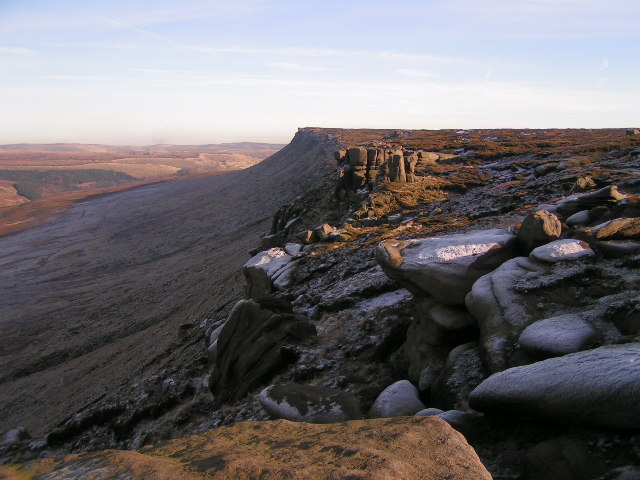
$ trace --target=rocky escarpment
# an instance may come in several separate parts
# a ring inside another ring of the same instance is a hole
[[[217,314],[202,325],[204,344],[209,360],[208,397],[196,396],[195,405],[209,413],[192,418],[194,432],[247,419],[284,418],[297,421],[330,422],[401,415],[437,416],[465,435],[496,479],[623,478],[640,463],[637,410],[633,405],[638,393],[639,277],[638,196],[640,192],[639,145],[623,131],[594,131],[592,144],[583,143],[585,132],[435,132],[433,146],[424,140],[429,132],[360,132],[367,142],[347,143],[355,132],[334,132],[342,143],[335,158],[343,163],[294,202],[282,206],[276,213],[271,227],[244,265],[245,298],[236,303],[232,315]],[[400,176],[400,158],[376,153],[369,163],[369,151],[402,152],[402,163],[433,152],[432,161],[409,165],[413,177]]]
[[[569,436],[576,450],[590,456],[591,472],[575,478],[595,478],[614,467],[626,468],[640,460],[631,451],[638,414],[632,405],[640,387],[637,344],[640,293],[637,268],[640,171],[635,167],[640,150],[613,148],[588,161],[572,160],[568,151],[559,158],[538,152],[484,162],[469,156],[434,155],[431,163],[412,163],[412,158],[420,158],[419,149],[398,150],[395,160],[379,147],[349,147],[335,153],[342,170],[336,188],[315,203],[327,202],[327,218],[305,218],[303,210],[312,211],[312,199],[286,207],[298,217],[288,226],[280,209],[266,249],[244,264],[249,296],[272,296],[292,302],[294,311],[312,320],[318,334],[295,347],[296,362],[281,365],[280,373],[271,382],[290,382],[355,394],[362,412],[371,417],[418,414],[440,416],[467,435],[497,478],[548,478],[530,461],[545,443]],[[286,383],[276,383],[259,396],[271,416],[285,415],[276,407],[298,398],[297,410],[314,409],[326,396],[286,394],[265,401],[265,395]],[[411,166],[412,177],[392,174],[400,159]],[[550,459],[553,471],[572,459]],[[341,221],[319,223],[340,211]],[[510,449],[508,459],[497,453],[504,448]],[[615,460],[604,461],[614,450]]]

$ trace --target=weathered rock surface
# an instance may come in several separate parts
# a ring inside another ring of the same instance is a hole
[[[474,285],[466,300],[467,308],[478,322],[480,333],[481,344],[485,360],[490,371],[495,372],[503,370],[508,367],[511,348],[515,343],[522,330],[534,320],[530,311],[522,300],[520,293],[514,290],[514,286],[523,278],[542,277],[549,272],[548,268],[534,263],[525,257],[518,257],[506,262],[492,272],[480,278]]]
[[[533,250],[530,255],[531,259],[547,263],[553,263],[563,261],[571,261],[595,255],[595,253],[586,242],[580,240],[568,239],[555,241],[538,247]]]
[[[414,240],[386,240],[379,245],[376,251],[376,257],[386,274],[418,296],[430,295],[440,303],[451,305],[463,304],[465,296],[471,289],[474,282],[483,275],[493,270],[507,260],[517,255],[518,249],[517,240],[515,236],[503,230],[496,229],[462,234],[458,234]]]
[[[435,381],[432,390],[431,402],[443,408],[465,410],[469,407],[467,400],[470,392],[486,378],[477,342],[471,342],[456,347],[450,352],[446,362],[439,376]]]
[[[545,210],[539,210],[530,214],[524,219],[518,234],[523,253],[528,254],[533,249],[551,241],[556,240],[561,237],[562,229],[562,225],[559,219],[553,214]]]
[[[401,380],[387,387],[378,397],[371,408],[369,414],[371,418],[379,418],[394,417],[412,415],[419,411],[424,409],[425,405],[419,400],[418,390],[407,380]]]
[[[333,423],[362,418],[359,402],[356,396],[349,392],[318,386],[290,384],[277,384],[266,388],[259,393],[257,397],[262,406],[272,418],[311,423]]]
[[[626,195],[619,192],[617,186],[608,186],[591,193],[572,195],[557,203],[558,212],[566,216],[570,216],[579,211],[596,207],[603,206],[609,207],[626,198]]]
[[[10,429],[4,432],[0,438],[0,445],[11,445],[24,440],[32,438],[31,437],[27,430],[23,427],[15,427],[17,428]]]
[[[228,400],[238,400],[251,390],[268,381],[286,364],[295,359],[295,349],[291,346],[315,334],[315,327],[303,316],[272,308],[267,308],[252,300],[242,300],[236,304],[218,337],[216,359],[209,387],[215,398],[216,405],[221,405]]]
[[[69,480],[92,478],[162,479],[223,479],[258,478],[267,480],[302,479],[356,478],[364,480],[413,479],[487,480],[491,477],[463,436],[440,419],[415,417],[397,419],[362,420],[330,425],[316,425],[282,420],[267,422],[245,422],[208,431],[202,434],[135,451],[110,450],[36,461],[20,466],[0,467],[0,477],[11,479],[37,475],[41,478],[63,478]]]
[[[519,367],[515,367],[493,375],[481,383],[470,395],[469,405],[476,410],[500,414],[507,413],[550,418],[562,422],[626,429],[640,428],[640,371],[640,343],[613,345],[550,359]]]
[[[560,356],[585,350],[598,336],[598,332],[578,314],[566,314],[535,322],[524,329],[519,339],[519,343],[526,351],[535,356],[542,358]]]
[[[610,220],[593,228],[597,240],[615,240],[640,239],[640,218],[636,217],[632,218],[619,218]]]
[[[435,346],[446,344],[457,344],[467,339],[472,339],[477,333],[476,322],[462,306],[451,306],[440,304],[429,298],[420,298],[416,300],[414,323],[420,323],[419,329],[423,341],[430,345]]]
[[[257,298],[268,294],[272,292],[274,284],[278,277],[291,260],[291,256],[286,253],[282,248],[273,248],[258,253],[247,261],[243,267],[243,271],[247,284],[247,296],[250,298]]]

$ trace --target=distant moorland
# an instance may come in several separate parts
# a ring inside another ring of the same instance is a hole
[[[250,167],[279,150],[284,145],[242,142],[221,144],[191,145],[118,146],[91,144],[22,144],[0,145],[0,235],[17,231],[40,222],[65,209],[70,203],[87,196],[119,190],[143,184],[188,177],[219,174]]]

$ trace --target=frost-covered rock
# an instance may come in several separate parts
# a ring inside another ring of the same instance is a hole
[[[553,263],[561,261],[571,261],[580,259],[595,255],[593,251],[586,242],[574,239],[558,240],[536,248],[530,254],[530,259],[548,263]]]
[[[378,396],[370,410],[369,415],[372,418],[392,417],[412,415],[419,411],[424,409],[425,405],[419,400],[418,390],[407,380],[402,380],[396,382],[389,386]]]
[[[452,305],[463,304],[465,295],[470,291],[473,284],[479,277],[491,271],[507,260],[517,255],[518,247],[516,237],[507,231],[497,229],[414,240],[386,240],[376,248],[376,258],[387,275],[401,284],[418,296],[430,295],[440,303]]]
[[[243,271],[247,284],[247,296],[250,298],[257,298],[269,294],[272,290],[274,281],[291,260],[291,256],[286,253],[282,248],[272,248],[268,250],[260,252],[248,260],[243,267]]]
[[[521,293],[515,290],[514,286],[523,279],[541,278],[550,272],[550,267],[537,264],[524,257],[518,257],[506,262],[492,272],[482,277],[476,281],[466,299],[466,307],[477,321],[480,331],[481,346],[485,362],[492,373],[503,370],[509,366],[510,354],[522,330],[535,320]]]
[[[640,429],[640,343],[612,345],[537,362],[532,364],[513,368],[492,375],[471,392],[469,402],[471,407],[479,411],[501,414],[509,413],[544,417],[564,422],[627,429]]]
[[[566,216],[570,216],[579,211],[599,206],[613,206],[618,202],[626,198],[626,195],[619,192],[617,186],[608,186],[591,193],[585,194],[580,194],[572,195],[562,200],[557,203],[557,209],[559,213]]]
[[[359,402],[356,396],[349,392],[317,386],[290,384],[278,384],[266,388],[259,393],[257,397],[262,406],[272,418],[313,423],[333,423],[362,418]]]
[[[303,247],[304,246],[298,243],[290,242],[285,245],[284,249],[287,254],[293,257],[294,256],[301,252],[301,251]]]
[[[584,226],[589,224],[591,220],[590,215],[588,210],[582,210],[567,218],[566,222],[567,226],[571,227]]]
[[[598,336],[598,331],[579,315],[575,314],[566,314],[538,321],[528,326],[522,333],[519,339],[519,343],[525,350],[535,356],[542,357],[551,357],[560,356],[585,350]]]

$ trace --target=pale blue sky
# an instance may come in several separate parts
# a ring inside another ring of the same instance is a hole
[[[623,127],[640,125],[640,0],[400,0],[396,1],[344,0],[296,0],[174,1],[0,0],[0,143],[35,142],[69,142],[135,144],[166,143],[210,143],[245,140],[287,142],[300,126],[395,128],[476,128]]]

